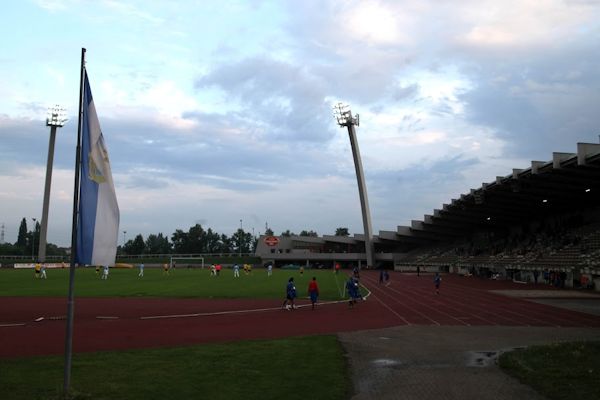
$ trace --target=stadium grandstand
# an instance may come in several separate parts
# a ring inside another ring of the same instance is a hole
[[[518,169],[457,197],[421,220],[413,220],[410,226],[398,226],[396,231],[381,231],[373,237],[375,252],[376,268],[392,268],[402,271],[436,271],[528,282],[544,282],[559,286],[600,290],[600,144],[577,143],[577,153],[553,153],[550,161],[532,161],[530,168]],[[308,267],[331,268],[337,263],[344,267],[367,267],[363,234],[350,237],[325,235],[321,237],[293,236],[285,237],[261,236],[255,253],[266,263],[272,263],[279,267],[300,265]]]

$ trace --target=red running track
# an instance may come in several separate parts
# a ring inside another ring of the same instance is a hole
[[[451,275],[443,275],[440,295],[435,294],[431,275],[416,276],[392,273],[389,285],[379,285],[377,271],[362,272],[361,283],[372,292],[367,301],[361,302],[351,309],[347,303],[322,304],[314,311],[305,306],[293,311],[283,311],[278,300],[230,300],[130,298],[76,298],[73,347],[75,352],[82,352],[185,345],[212,342],[222,342],[249,339],[265,339],[380,328],[402,325],[424,325],[600,327],[600,317],[491,293],[490,290],[510,289],[515,290],[533,290],[534,286],[502,281],[488,281]],[[60,354],[64,352],[66,298],[2,297],[0,313],[0,357]],[[202,314],[188,317],[143,319],[151,316]],[[544,285],[538,285],[539,289],[549,289]],[[307,299],[298,303],[307,305]]]

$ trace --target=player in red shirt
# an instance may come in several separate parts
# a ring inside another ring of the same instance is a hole
[[[313,277],[308,286],[308,293],[310,297],[312,305],[312,310],[314,310],[318,298],[319,292],[318,283],[317,285],[316,277]]]

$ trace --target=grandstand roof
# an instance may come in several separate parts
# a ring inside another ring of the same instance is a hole
[[[496,231],[530,222],[542,220],[552,215],[559,215],[592,207],[597,207],[600,203],[600,144],[577,143],[577,153],[553,153],[550,161],[531,161],[531,167],[524,169],[514,169],[508,175],[497,177],[492,181],[457,197],[439,209],[435,209],[431,215],[425,215],[423,220],[413,220],[410,226],[398,226],[396,231],[381,231],[373,237],[373,242],[382,249],[395,249],[391,251],[409,251],[419,246],[446,242],[465,237],[477,231]],[[285,240],[286,243],[303,243],[321,245],[326,243],[355,244],[364,241],[364,234],[356,234],[348,237],[327,235],[320,237],[301,236],[293,235]],[[256,253],[268,253],[273,250],[260,241]]]
[[[411,227],[399,226],[396,231],[379,231],[379,239],[415,244],[428,244],[460,237],[477,230],[491,230],[518,225],[528,221],[543,219],[544,217],[582,209],[600,204],[600,144],[577,143],[577,153],[553,153],[551,161],[532,161],[530,167],[525,169],[513,169],[511,174],[498,177],[494,180],[451,200],[449,204],[443,204],[442,208],[433,210],[433,215],[425,215],[423,221],[412,221]]]

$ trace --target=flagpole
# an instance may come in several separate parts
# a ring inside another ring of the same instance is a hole
[[[85,70],[85,55],[86,49],[82,47],[81,53],[80,92],[79,103],[78,126],[76,154],[74,186],[74,193],[71,248],[71,257],[69,275],[69,283],[67,313],[67,319],[65,343],[64,380],[63,387],[63,395],[66,399],[70,390],[71,370],[74,309],[74,288],[75,264],[77,249],[77,229],[79,206],[80,176],[81,150],[83,103],[83,97]]]

